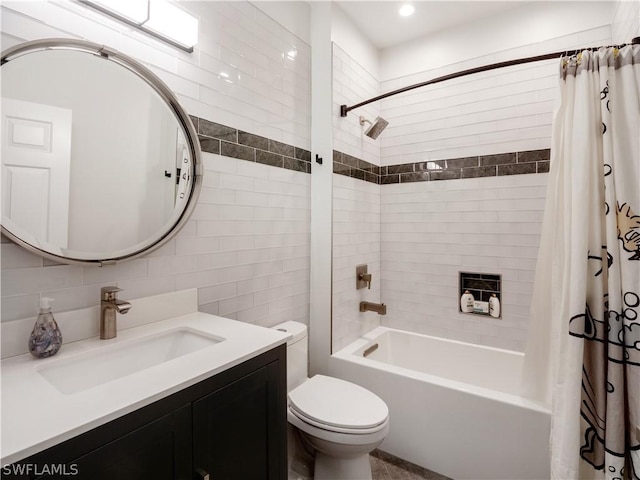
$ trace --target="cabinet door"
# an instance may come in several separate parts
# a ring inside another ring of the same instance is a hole
[[[201,476],[208,474],[211,480],[222,479],[228,480],[232,479],[271,480],[286,478],[286,458],[282,461],[282,453],[286,451],[286,420],[280,418],[278,382],[278,363],[274,362],[243,377],[193,403],[194,459],[194,467]]]
[[[157,419],[65,465],[66,474],[73,474],[72,478],[92,480],[176,480],[180,479],[191,480],[192,476],[191,462],[190,405]],[[42,479],[63,478],[56,474],[37,477]]]

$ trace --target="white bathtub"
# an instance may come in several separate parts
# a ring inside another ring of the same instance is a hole
[[[330,374],[361,385],[373,391],[386,401],[390,410],[390,432],[380,448],[401,458],[457,480],[549,479],[549,457],[548,444],[551,418],[549,409],[518,396],[523,353],[485,347],[382,327],[378,328],[333,355],[329,364]]]

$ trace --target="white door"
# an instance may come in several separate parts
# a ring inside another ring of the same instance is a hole
[[[69,188],[71,144],[72,110],[6,98],[2,98],[2,224],[10,231],[18,233],[22,236],[25,232],[33,236],[38,243],[44,242],[64,248],[67,246],[68,228]]]

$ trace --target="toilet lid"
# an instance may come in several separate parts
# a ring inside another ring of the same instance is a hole
[[[383,424],[388,418],[388,408],[384,401],[368,390],[350,382],[322,375],[316,375],[289,393],[289,400],[290,406],[299,416],[306,417],[323,425],[351,429],[368,429]]]

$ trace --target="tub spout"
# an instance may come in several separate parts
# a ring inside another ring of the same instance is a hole
[[[386,315],[386,305],[383,303],[379,304],[370,302],[362,301],[359,305],[359,312],[373,311],[381,315]]]

